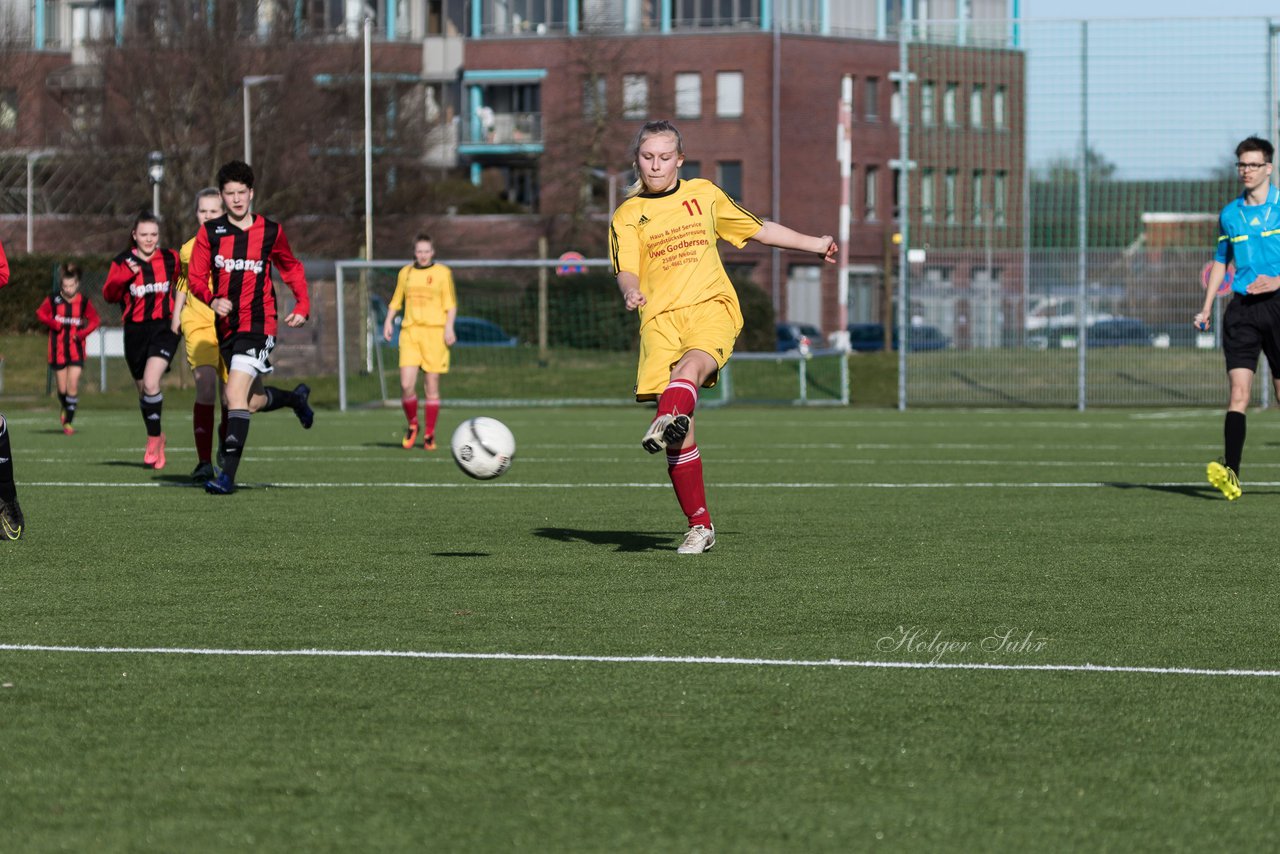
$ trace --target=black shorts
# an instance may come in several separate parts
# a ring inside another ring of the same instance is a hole
[[[263,334],[236,332],[220,340],[219,344],[222,360],[229,370],[238,370],[243,373],[251,373],[255,376],[271,373],[273,368],[268,360],[275,345],[275,337]]]
[[[84,363],[83,358],[78,360],[72,360],[61,362],[53,362],[49,363],[49,369],[56,371],[61,370],[71,366],[83,367]]]
[[[170,321],[166,319],[126,323],[124,327],[124,347],[125,359],[132,377],[136,380],[142,379],[146,364],[153,357],[164,359],[167,367],[177,351],[181,336],[172,332]]]
[[[1273,374],[1279,376],[1280,366],[1280,291],[1253,296],[1237,294],[1233,296],[1224,313],[1222,324],[1223,334],[1223,347],[1227,371],[1242,368],[1256,371],[1260,352],[1265,354]]]

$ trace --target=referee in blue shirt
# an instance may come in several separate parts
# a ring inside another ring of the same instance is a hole
[[[1243,494],[1239,482],[1240,463],[1246,434],[1246,412],[1260,352],[1265,354],[1280,398],[1280,297],[1276,293],[1280,288],[1280,190],[1272,185],[1274,147],[1268,140],[1250,136],[1236,146],[1236,166],[1242,188],[1241,195],[1226,205],[1219,216],[1219,237],[1202,310],[1193,320],[1200,331],[1209,329],[1213,301],[1225,278],[1227,263],[1234,262],[1233,296],[1222,317],[1222,339],[1231,395],[1224,425],[1224,454],[1221,460],[1208,463],[1207,479],[1231,501]]]

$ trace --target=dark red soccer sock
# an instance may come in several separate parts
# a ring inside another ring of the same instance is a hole
[[[701,525],[711,527],[711,518],[706,507],[704,478],[700,454],[696,444],[689,444],[682,448],[669,450],[667,455],[668,463],[668,472],[679,503],[688,520],[689,526]]]
[[[440,398],[428,398],[425,403],[424,411],[425,419],[425,436],[434,436],[441,404]]]
[[[193,407],[193,428],[194,440],[199,463],[211,463],[212,455],[214,411],[214,405],[196,402]]]
[[[415,396],[406,398],[402,397],[402,408],[410,425],[414,425],[418,423],[417,406],[418,408],[418,398]]]
[[[659,398],[657,410],[657,416],[682,414],[691,416],[694,412],[698,397],[697,389],[690,381],[679,379],[670,382]]]

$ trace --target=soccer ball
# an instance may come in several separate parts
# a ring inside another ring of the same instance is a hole
[[[472,478],[486,480],[498,477],[509,468],[515,452],[515,439],[510,430],[501,422],[493,418],[481,416],[469,419],[461,424],[454,433],[451,440],[451,449],[454,460],[462,471]]]

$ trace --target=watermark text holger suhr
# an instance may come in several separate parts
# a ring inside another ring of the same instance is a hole
[[[1032,630],[1024,630],[1014,627],[997,627],[979,639],[967,639],[948,635],[942,630],[930,631],[926,626],[899,626],[891,633],[878,639],[875,648],[881,652],[897,651],[917,655],[928,656],[931,663],[937,663],[947,657],[974,651],[1001,656],[1032,655],[1046,650],[1051,639],[1043,636]]]

